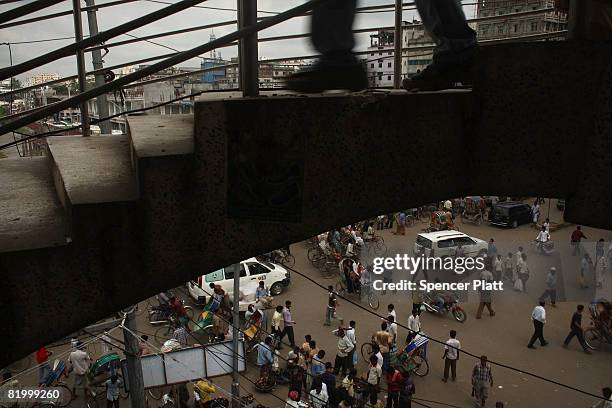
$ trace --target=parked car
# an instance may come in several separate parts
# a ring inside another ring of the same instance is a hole
[[[520,225],[530,223],[532,222],[532,208],[527,204],[516,201],[507,201],[505,202],[500,202],[494,207],[489,216],[489,222],[494,225],[517,228]]]
[[[558,199],[557,202],[556,206],[558,210],[563,211],[564,211],[565,207],[565,199]]]
[[[461,244],[464,251],[465,256],[472,257],[485,255],[489,244],[485,241],[477,238],[471,237],[464,233],[452,230],[441,231],[426,233],[419,233],[414,244],[414,253],[417,254],[423,249],[425,250],[425,255],[433,257],[444,257],[453,256],[458,245]]]
[[[272,296],[279,296],[290,283],[290,272],[282,266],[268,262],[261,262],[254,258],[250,258],[240,263],[240,290],[243,297],[240,303],[240,311],[245,311],[250,303],[254,302],[255,291],[260,281],[264,281],[269,289]],[[233,285],[234,273],[232,269],[228,268],[224,268],[199,276],[196,281],[191,281],[187,283],[189,294],[198,305],[203,305],[207,303],[212,292],[209,286],[211,282],[224,288],[223,289],[231,298],[233,295]]]

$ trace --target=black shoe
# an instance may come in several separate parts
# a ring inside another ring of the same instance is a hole
[[[456,84],[460,82],[464,86],[472,86],[474,75],[474,54],[472,51],[466,59],[460,62],[451,64],[444,64],[434,63],[428,66],[422,71],[411,77],[403,79],[402,83],[402,87],[408,91],[434,91],[455,88]]]
[[[536,349],[536,347],[532,345],[528,345],[527,347],[531,349]]]
[[[545,342],[541,344],[542,347],[546,346],[550,343],[547,342]]]
[[[288,79],[286,84],[289,89],[296,92],[307,93],[319,93],[328,90],[340,90],[361,91],[368,87],[367,75],[361,63],[356,62],[350,65],[336,66],[328,64],[318,63],[310,69],[305,70],[292,75]]]

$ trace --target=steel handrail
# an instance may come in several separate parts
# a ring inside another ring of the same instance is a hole
[[[82,102],[121,87],[137,80],[195,57],[200,54],[211,51],[229,42],[235,41],[246,36],[273,26],[309,11],[325,0],[309,0],[309,1],[277,15],[265,19],[253,25],[248,26],[202,45],[179,53],[169,58],[101,86],[94,88],[62,101],[52,107],[47,107],[0,127],[0,134],[6,133],[28,124],[46,117],[56,112],[78,104]]]
[[[10,10],[0,13],[0,23],[3,23],[25,15],[33,13],[49,7],[61,2],[62,0],[38,0]]]
[[[72,9],[67,11],[59,12],[45,15],[3,24],[0,24],[0,30],[3,29],[31,23],[74,14]],[[84,7],[80,10],[83,12],[87,11],[91,11],[108,7],[125,4],[131,2],[140,1],[142,0],[117,0],[104,3],[91,7]]]
[[[0,70],[0,80],[6,79],[12,77],[61,58],[74,55],[78,51],[91,46],[99,44],[124,33],[159,20],[189,8],[194,5],[201,3],[208,0],[183,0],[172,5],[148,14],[95,35],[68,45],[11,67]]]

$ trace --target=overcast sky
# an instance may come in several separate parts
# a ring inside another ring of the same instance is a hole
[[[19,63],[70,43],[72,40],[65,40],[28,44],[13,44],[17,42],[75,36],[72,15],[0,30],[0,42],[12,42],[13,64]],[[130,32],[137,36],[145,35],[236,19],[236,12],[196,8],[192,8]],[[141,0],[119,6],[104,8],[98,11],[98,22],[100,31],[104,30],[167,6],[146,0]],[[111,48],[109,54],[103,58],[106,66],[119,64],[135,60],[168,53],[172,51],[159,46],[143,42]],[[259,44],[259,58],[272,58],[308,55],[315,53],[308,39],[298,39],[264,43]],[[189,33],[160,38],[152,41],[181,50],[187,50],[208,41],[212,30],[202,30]],[[63,76],[76,74],[76,61],[74,57],[67,57],[18,76],[22,81],[34,74],[44,72],[56,72]],[[309,32],[309,18],[303,17],[294,19],[261,32],[260,37],[302,33]],[[394,12],[358,14],[354,27],[358,28],[392,26],[394,22]],[[276,12],[283,11],[304,2],[306,0],[258,0],[258,10]],[[32,17],[71,9],[72,2],[66,0],[55,6],[27,16]],[[200,3],[200,6],[236,8],[237,0],[209,0]],[[357,43],[356,50],[364,50],[369,44],[369,34],[361,34],[356,37]],[[0,46],[0,66],[5,67],[10,65],[8,47]],[[215,36],[220,37],[235,30],[236,26],[226,26],[214,29]],[[390,0],[360,0],[359,6],[386,4],[394,2]],[[236,47],[220,49],[223,59],[238,55]],[[0,13],[14,7],[25,4],[30,1],[21,1],[0,6]],[[414,10],[404,11],[403,19],[408,22],[419,16]],[[181,64],[181,66],[199,66],[199,59],[194,59]],[[87,14],[83,13],[83,32],[88,35]],[[474,17],[473,6],[465,9],[468,18]],[[92,69],[90,54],[86,54],[86,65],[88,70]],[[123,35],[107,41],[108,43],[131,38]],[[98,5],[110,0],[97,0]],[[168,2],[176,2],[179,0],[162,0]],[[259,13],[262,17],[270,14]]]

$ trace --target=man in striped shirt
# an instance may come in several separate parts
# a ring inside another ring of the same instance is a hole
[[[473,393],[482,408],[484,406],[489,393],[489,387],[493,387],[493,378],[491,368],[487,363],[487,356],[483,355],[480,359],[480,363],[476,365],[473,370],[472,377]]]

